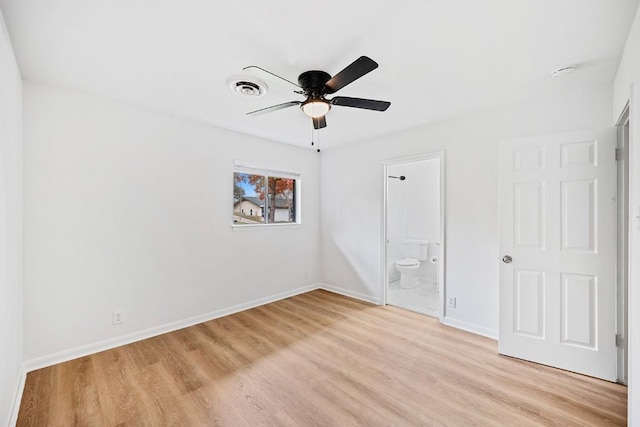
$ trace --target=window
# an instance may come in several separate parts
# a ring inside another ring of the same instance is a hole
[[[265,169],[261,169],[242,165],[235,164],[233,178],[234,187],[233,206],[233,225],[254,225],[299,223],[298,208],[299,204],[298,191],[300,180],[300,175],[296,173]]]

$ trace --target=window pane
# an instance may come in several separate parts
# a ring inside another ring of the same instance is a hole
[[[296,221],[295,202],[295,179],[275,177],[269,177],[268,180],[267,208],[268,212],[267,217],[267,223],[293,223]]]
[[[261,224],[265,223],[265,201],[266,189],[265,187],[266,181],[264,176],[241,173],[234,173],[234,193],[233,220],[234,224]]]

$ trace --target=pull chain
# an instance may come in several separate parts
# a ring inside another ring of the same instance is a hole
[[[314,144],[317,148],[317,152],[320,152],[320,130],[318,129],[312,129],[312,135],[311,142],[311,146],[314,146]]]

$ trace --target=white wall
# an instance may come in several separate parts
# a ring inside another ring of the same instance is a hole
[[[160,332],[187,319],[199,319],[213,313],[286,294],[318,281],[319,157],[315,151],[267,141],[98,98],[25,81],[24,86],[25,202],[25,358],[28,368],[45,365],[145,336],[145,331]],[[234,159],[269,168],[299,171],[302,175],[302,225],[286,228],[232,230],[232,192]],[[123,311],[123,325],[111,326],[113,310]]]
[[[22,82],[2,15],[0,11],[0,425],[7,425],[11,423],[12,411],[22,389],[23,380],[22,293],[22,154],[21,129],[21,98]]]
[[[615,123],[620,116],[626,103],[630,101],[630,136],[629,167],[630,215],[629,258],[630,262],[629,281],[628,357],[629,362],[628,371],[628,425],[635,427],[640,426],[640,217],[640,160],[640,9],[638,9],[633,25],[626,43],[623,55],[614,84],[614,103],[612,112]]]
[[[634,21],[626,42],[623,54],[614,82],[613,108],[612,111],[614,124],[616,123],[629,99],[631,83],[639,81],[640,73],[640,8],[638,8]]]
[[[323,281],[349,294],[365,296],[374,301],[380,301],[383,281],[381,274],[381,242],[383,198],[383,162],[387,159],[445,150],[446,280],[447,295],[457,296],[457,308],[447,310],[445,322],[491,336],[497,336],[498,324],[498,142],[505,139],[589,128],[603,128],[611,126],[612,89],[606,86],[495,110],[409,130],[405,132],[323,152],[321,167],[321,261]],[[354,211],[367,212],[367,215],[351,215]]]

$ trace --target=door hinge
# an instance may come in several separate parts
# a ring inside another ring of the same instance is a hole
[[[624,347],[624,337],[621,335],[616,333],[615,338],[616,347]]]
[[[615,159],[616,161],[623,160],[624,158],[624,150],[621,148],[616,148],[615,151]]]

